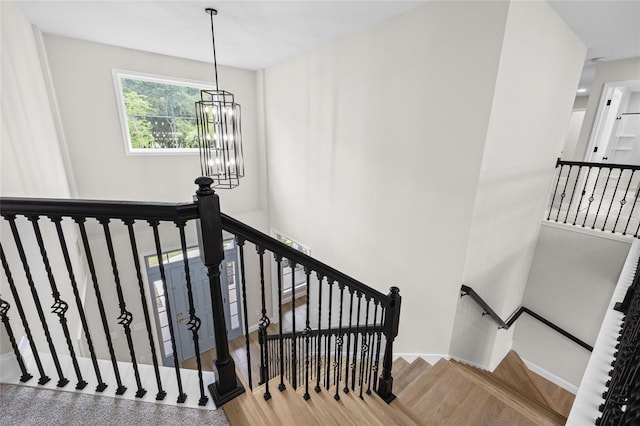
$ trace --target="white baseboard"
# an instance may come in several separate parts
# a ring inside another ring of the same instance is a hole
[[[458,362],[484,371],[488,371],[491,372],[491,370],[487,369],[487,367],[467,360],[457,357],[451,357],[449,358]]]
[[[575,395],[577,393],[578,387],[556,375],[541,367],[523,358],[523,361],[527,367],[533,372],[539,375],[557,385],[574,394]]]
[[[442,359],[448,360],[450,359],[449,355],[439,354],[427,354],[405,353],[394,353],[393,359],[402,358],[406,361],[410,363],[419,357],[427,362],[432,365],[434,365]]]

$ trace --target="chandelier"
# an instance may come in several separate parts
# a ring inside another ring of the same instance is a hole
[[[239,185],[239,179],[244,176],[244,163],[242,145],[241,122],[241,106],[236,102],[232,93],[220,89],[218,78],[213,19],[217,13],[216,9],[208,8],[204,10],[210,15],[213,50],[215,85],[215,90],[200,90],[200,100],[196,102],[196,118],[198,134],[201,174],[213,179],[213,188],[233,188]]]

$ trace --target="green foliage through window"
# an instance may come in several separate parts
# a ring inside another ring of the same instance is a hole
[[[147,149],[181,149],[198,148],[198,134],[196,125],[195,102],[199,100],[201,88],[128,76],[119,76],[129,132],[130,146],[132,150]]]

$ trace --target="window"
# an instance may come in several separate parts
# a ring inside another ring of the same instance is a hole
[[[114,71],[114,80],[120,113],[126,152],[131,155],[198,153],[198,133],[196,123],[195,104],[200,98],[200,90],[213,88],[202,82],[189,82],[145,75]]]
[[[300,288],[306,285],[306,275],[304,270],[304,266],[298,264],[297,263],[293,272],[288,260],[289,259],[284,258],[281,264],[283,279],[283,293],[286,294],[291,292],[292,284],[292,273],[295,273],[295,285],[296,289]],[[272,231],[278,240],[294,249],[302,252],[307,255],[311,255],[309,248],[276,231]],[[302,295],[300,292],[297,297]]]

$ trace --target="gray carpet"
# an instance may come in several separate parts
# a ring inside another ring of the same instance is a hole
[[[112,398],[14,385],[0,384],[0,422],[3,426],[24,425],[163,425],[191,424],[204,425],[230,425],[222,409],[212,411]]]

